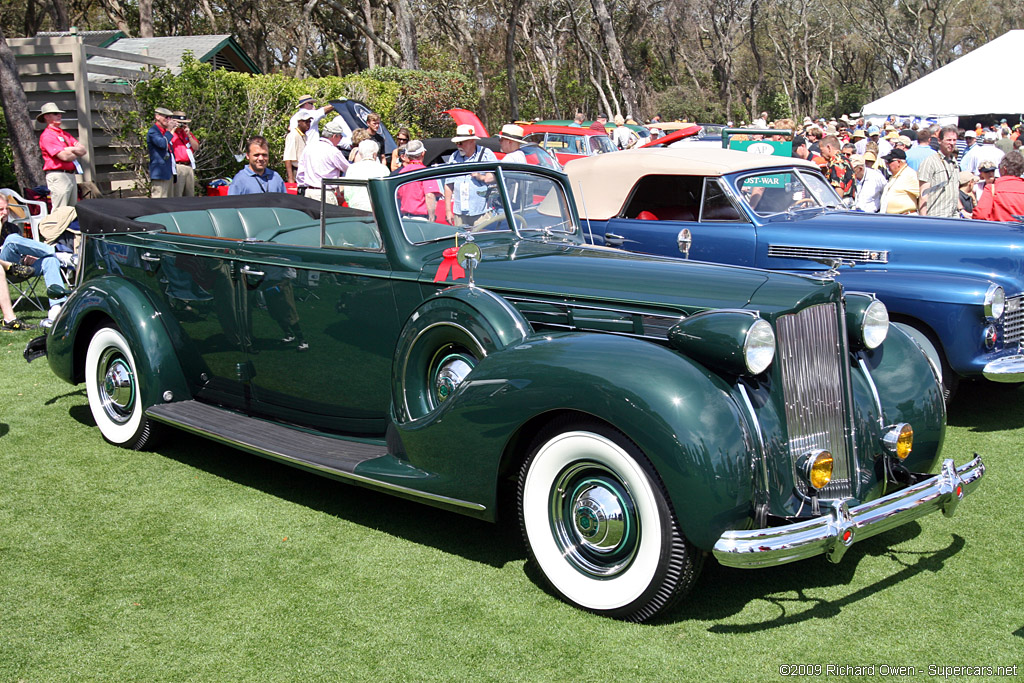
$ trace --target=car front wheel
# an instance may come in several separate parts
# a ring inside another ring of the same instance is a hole
[[[131,449],[140,450],[152,441],[154,425],[144,414],[140,390],[139,377],[133,353],[125,337],[115,327],[101,327],[93,335],[87,348],[85,379],[90,408],[95,421],[105,439],[114,444]]]
[[[701,555],[682,535],[660,480],[638,447],[617,431],[598,422],[567,423],[547,432],[521,468],[517,498],[520,521],[530,557],[556,592],[569,603],[602,615],[633,621],[644,621],[670,607],[692,587],[700,570]]]

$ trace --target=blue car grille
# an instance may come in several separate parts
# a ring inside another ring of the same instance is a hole
[[[834,460],[832,481],[818,494],[822,498],[844,498],[852,496],[847,387],[849,382],[838,318],[837,304],[820,304],[780,317],[777,323],[778,350],[777,355],[784,393],[789,452],[793,469],[793,478],[798,490],[807,495],[809,488],[797,471],[797,462],[808,450],[825,449],[832,453]]]
[[[1003,333],[1004,347],[1019,347],[1024,339],[1024,296],[1019,295],[1012,297],[1007,297],[1006,302],[1003,324]]]

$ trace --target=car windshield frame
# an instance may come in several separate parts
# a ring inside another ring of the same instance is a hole
[[[392,194],[394,205],[405,241],[416,246],[452,239],[458,234],[484,232],[490,235],[504,233],[522,239],[555,239],[583,244],[583,233],[565,185],[552,175],[537,172],[539,165],[505,164],[500,161],[496,163],[434,166],[430,168],[431,174],[419,171],[395,184]],[[444,223],[427,221],[426,217],[402,215],[400,189],[414,182],[435,183],[443,197],[437,202],[436,211],[444,211],[443,196],[446,185],[454,185],[462,178],[474,172],[493,174],[493,181],[486,183],[484,200],[489,216],[472,226],[455,226]],[[516,216],[511,227],[503,217],[508,215]],[[544,194],[537,195],[537,183]]]
[[[793,166],[784,166],[774,168],[754,170],[735,175],[731,181],[732,189],[748,211],[762,218],[786,214],[792,215],[795,211],[819,210],[843,207],[842,201],[828,182],[821,174],[810,169]],[[767,180],[754,186],[753,191],[745,191],[749,181],[754,178],[766,178],[783,174],[789,177],[785,182],[785,187],[776,188],[783,194],[776,193],[769,197],[771,203],[759,208],[768,190],[773,189]],[[767,189],[757,195],[762,198],[752,205],[751,199],[757,187],[763,187]],[[790,195],[790,202],[784,206],[786,194]],[[799,188],[792,186],[799,182]]]

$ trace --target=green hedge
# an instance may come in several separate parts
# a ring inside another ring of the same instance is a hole
[[[242,165],[234,156],[244,152],[244,142],[249,136],[262,135],[270,142],[271,166],[283,174],[284,166],[281,160],[289,117],[295,112],[297,99],[304,94],[311,94],[321,103],[334,99],[357,99],[379,114],[390,131],[408,125],[415,135],[426,137],[451,135],[454,124],[442,111],[451,107],[472,107],[473,88],[465,77],[458,73],[437,71],[410,71],[394,68],[377,68],[348,76],[313,79],[295,79],[280,74],[256,75],[217,70],[186,55],[179,76],[164,70],[157,71],[151,79],[135,83],[126,108],[123,97],[109,99],[103,117],[107,130],[127,151],[130,160],[121,167],[134,171],[142,185],[148,184],[148,161],[145,139],[155,108],[160,106],[185,111],[192,120],[191,127],[201,144],[197,159],[197,179],[202,182],[221,177],[232,177]],[[329,114],[321,126],[333,117]]]

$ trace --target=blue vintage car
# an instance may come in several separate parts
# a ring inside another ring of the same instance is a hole
[[[1001,382],[1024,382],[1024,306],[1024,226],[954,219],[869,214],[848,211],[812,162],[725,150],[667,148],[639,150],[570,162],[566,167],[589,241],[637,252],[803,273],[838,271],[837,278],[848,290],[874,293],[886,304],[892,321],[904,327],[927,352],[941,374],[948,397],[961,377],[982,377]]]

